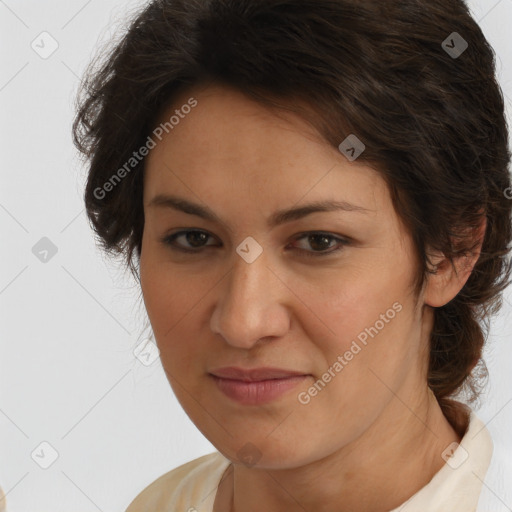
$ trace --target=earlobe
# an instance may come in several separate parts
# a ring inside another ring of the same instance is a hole
[[[471,234],[474,244],[477,244],[472,252],[459,257],[453,260],[453,265],[443,254],[435,253],[431,256],[432,266],[429,273],[424,293],[424,303],[432,307],[442,307],[456,297],[467,281],[479,259],[487,225],[485,216],[477,230],[473,229]]]

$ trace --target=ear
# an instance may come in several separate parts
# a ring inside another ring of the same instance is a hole
[[[485,215],[478,228],[470,230],[470,235],[474,243],[478,243],[473,252],[454,259],[453,264],[440,253],[433,253],[432,262],[434,265],[434,273],[428,275],[424,293],[424,303],[432,307],[442,307],[456,297],[467,281],[471,273],[479,258],[487,226],[487,221]]]

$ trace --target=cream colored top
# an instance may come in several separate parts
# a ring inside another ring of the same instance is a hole
[[[399,507],[389,512],[476,512],[482,486],[493,452],[493,444],[488,430],[474,412],[471,412],[468,427],[459,445],[455,444],[451,457],[446,456],[444,465],[425,486]],[[218,486],[225,471],[231,462],[217,451],[191,461],[163,475],[143,490],[130,505],[125,512],[212,512]]]
[[[6,500],[4,492],[2,488],[0,486],[0,512],[5,512],[6,510]]]

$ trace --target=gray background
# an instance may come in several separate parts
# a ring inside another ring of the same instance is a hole
[[[136,282],[100,253],[86,219],[81,197],[86,174],[70,140],[73,103],[79,79],[90,59],[121,27],[130,10],[145,2],[112,0],[0,0],[0,144],[1,154],[0,221],[2,240],[0,275],[0,484],[7,495],[8,512],[122,511],[142,488],[173,467],[215,450],[184,414],[172,393],[158,360],[147,366],[134,356],[133,349],[147,336],[147,321]],[[512,445],[506,434],[512,424],[512,352],[510,324],[512,296],[509,290],[504,309],[494,323],[485,357],[492,375],[478,415],[486,422],[499,450],[508,450],[508,459],[512,459]],[[475,0],[468,3],[497,54],[499,78],[506,97],[509,119],[512,112],[512,0]],[[42,248],[50,251],[42,262]],[[56,51],[47,57],[53,45],[58,44]]]

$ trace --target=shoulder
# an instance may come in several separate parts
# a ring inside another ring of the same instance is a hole
[[[6,508],[5,507],[5,503],[6,501],[4,492],[2,488],[0,486],[0,512],[5,512]]]
[[[503,437],[497,431],[492,434],[488,429],[486,424],[473,412],[469,429],[465,438],[469,438],[474,453],[477,448],[486,454],[486,464],[481,466],[479,473],[473,470],[473,472],[481,484],[481,491],[478,502],[477,512],[509,512],[510,508],[505,504],[512,503],[512,488],[509,484],[512,480],[512,462],[509,455],[510,451],[510,443],[507,436]]]
[[[512,482],[512,461],[510,458],[510,443],[506,443],[495,437],[493,439],[494,449],[490,465],[487,473],[484,482],[477,512],[507,512],[511,510],[507,504],[512,503],[512,487],[509,482]]]
[[[165,512],[175,510],[181,510],[185,512],[210,512],[216,492],[211,492],[216,489],[224,472],[231,462],[218,452],[214,452],[186,463],[172,470],[158,478],[139,493],[126,510],[126,512]]]

